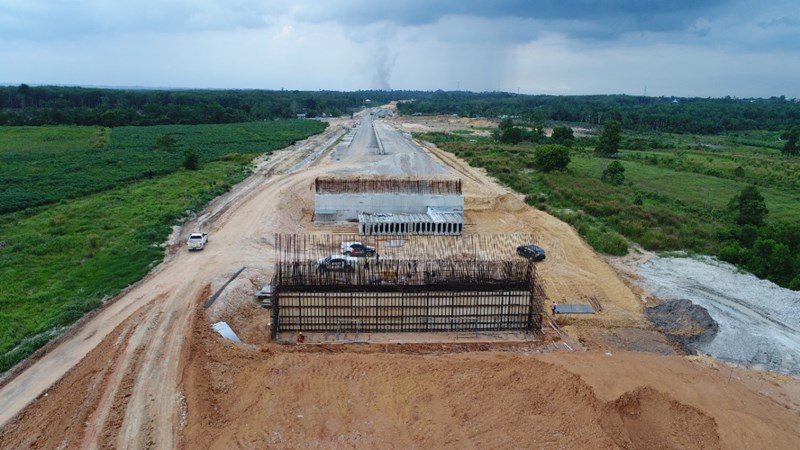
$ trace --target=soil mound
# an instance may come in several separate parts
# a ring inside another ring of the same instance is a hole
[[[600,425],[619,447],[630,449],[670,449],[674,448],[693,449],[721,449],[716,420],[697,409],[682,403],[648,386],[645,386],[626,393],[604,407]]]
[[[714,339],[719,329],[718,323],[713,319],[704,307],[697,305],[686,299],[678,299],[669,301],[646,309],[645,313],[649,320],[672,340],[677,343],[686,351],[691,354],[696,353],[697,347]]]

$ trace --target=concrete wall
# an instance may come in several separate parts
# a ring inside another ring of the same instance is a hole
[[[433,194],[401,194],[393,193],[383,194],[379,193],[357,194],[347,193],[349,194],[316,194],[315,211],[315,220],[333,220],[338,221],[357,220],[360,213],[426,214],[429,207],[453,208],[463,210],[464,206],[463,196],[458,194],[437,195]]]

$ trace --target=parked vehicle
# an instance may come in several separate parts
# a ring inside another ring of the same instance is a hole
[[[340,271],[351,272],[355,270],[357,262],[357,259],[353,257],[345,255],[332,255],[327,257],[319,259],[317,262],[317,270],[321,272],[326,271]]]
[[[522,245],[517,248],[517,253],[521,256],[529,259],[533,261],[541,261],[545,259],[546,255],[545,251],[540,247],[536,245],[530,244],[528,245]]]
[[[188,248],[190,251],[195,250],[203,250],[205,246],[208,242],[208,234],[200,232],[191,233],[187,241]]]
[[[348,256],[359,257],[369,257],[374,256],[376,252],[375,248],[367,245],[360,242],[341,242],[341,253]]]

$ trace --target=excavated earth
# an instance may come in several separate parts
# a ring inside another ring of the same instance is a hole
[[[210,205],[196,220],[176,232],[162,265],[36,357],[0,388],[0,448],[575,448],[797,448],[800,441],[800,382],[794,378],[733,367],[705,357],[687,356],[644,317],[646,293],[634,287],[634,274],[619,272],[583,242],[572,227],[530,207],[481,171],[429,145],[423,151],[464,181],[467,233],[532,233],[549,254],[538,270],[548,302],[594,304],[599,311],[596,315],[548,317],[544,333],[538,336],[490,335],[395,336],[362,334],[357,343],[310,335],[308,344],[269,341],[269,312],[258,305],[253,293],[270,279],[274,257],[274,233],[354,233],[352,224],[320,225],[313,223],[313,181],[316,176],[380,161],[378,156],[322,154],[307,166],[289,173],[289,169],[326,143],[335,141],[347,121],[336,119],[326,133],[262,160],[253,176]],[[204,252],[189,253],[179,244],[194,228],[210,231],[211,241]],[[226,321],[243,342],[227,341],[208,326],[219,321]],[[230,281],[213,304],[205,310],[205,300]],[[406,117],[393,124],[403,131],[414,120]],[[484,126],[463,121],[462,128]],[[435,122],[426,117],[425,128]]]
[[[668,337],[677,343],[688,353],[696,353],[698,346],[711,341],[717,334],[719,327],[718,323],[712,318],[707,309],[693,303],[687,299],[668,300],[660,304],[646,308],[645,313],[649,320]]]

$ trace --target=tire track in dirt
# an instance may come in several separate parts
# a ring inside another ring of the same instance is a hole
[[[196,285],[189,279],[161,299],[150,314],[138,343],[137,351],[141,350],[127,404],[125,408],[124,421],[119,431],[118,442],[120,448],[142,448],[154,445],[160,448],[176,448],[179,443],[181,396],[177,386],[180,360],[184,338],[188,334],[192,313],[192,307],[199,298],[201,293],[209,290],[208,286]]]
[[[115,383],[111,388],[113,395],[105,410],[104,420],[95,419],[97,423],[96,430],[101,433],[93,433],[86,448],[131,448],[119,441],[119,431],[125,422],[127,407],[129,403],[137,372],[141,367],[141,356],[144,348],[140,346],[134,349],[128,357],[125,369],[118,372],[122,375]]]
[[[131,339],[131,334],[135,333],[139,327],[137,321],[134,320],[132,325],[128,326],[116,340],[115,344],[116,350],[107,367],[101,372],[103,381],[96,389],[100,392],[98,402],[92,407],[93,411],[86,421],[86,428],[80,448],[109,448],[109,442],[99,443],[101,435],[107,432],[111,422],[109,418],[112,413],[113,406],[119,402],[119,388],[128,372],[132,353],[136,353],[137,349],[132,349],[130,345]],[[152,308],[152,302],[138,311],[137,316],[146,315],[147,309]]]

